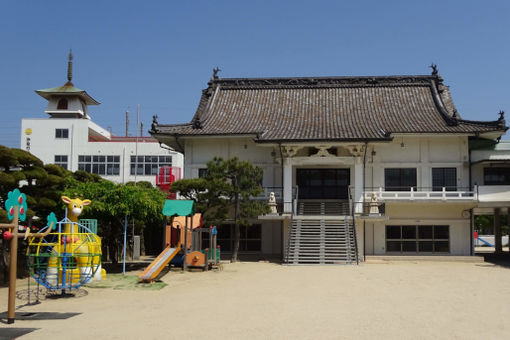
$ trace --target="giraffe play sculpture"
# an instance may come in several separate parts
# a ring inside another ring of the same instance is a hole
[[[72,199],[64,195],[61,200],[67,204],[66,217],[62,221],[55,223],[56,229],[48,234],[48,229],[44,233],[32,234],[28,233],[29,246],[27,252],[30,271],[33,277],[40,283],[50,289],[61,289],[61,290],[77,288],[93,279],[100,280],[105,271],[101,269],[101,239],[87,228],[78,223],[78,218],[84,207],[90,204],[91,200]]]

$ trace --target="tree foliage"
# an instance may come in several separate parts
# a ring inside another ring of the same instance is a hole
[[[52,211],[59,206],[59,195],[64,188],[67,177],[73,177],[70,172],[57,165],[43,165],[42,161],[25,150],[9,148],[0,145],[0,166],[2,170],[0,173],[0,197],[4,199],[8,192],[23,186],[22,191],[27,195],[28,209],[27,213],[29,224],[36,213],[40,216],[46,216]]]
[[[253,165],[249,162],[233,158],[226,160],[219,158],[215,158],[207,163],[207,169],[205,177],[197,179],[186,179],[175,182],[171,188],[171,192],[177,192],[185,198],[196,200],[196,211],[203,212],[205,223],[218,224],[230,218],[235,223],[234,236],[234,245],[232,255],[232,261],[237,261],[238,257],[240,237],[240,225],[251,226],[251,220],[262,214],[269,212],[269,207],[265,201],[259,201],[252,199],[264,191],[261,185],[263,173],[262,169]]]
[[[94,218],[98,220],[98,234],[103,237],[103,241],[109,249],[110,258],[113,262],[117,262],[117,251],[122,240],[123,236],[123,225],[125,216],[141,221],[152,221],[161,223],[163,220],[162,209],[165,199],[165,195],[159,190],[147,185],[117,184],[105,180],[97,182],[81,182],[72,187],[68,188],[64,191],[64,195],[71,197],[83,197],[92,201],[91,205],[85,209],[82,218]]]
[[[125,214],[137,220],[139,231],[143,231],[144,226],[151,223],[161,224],[163,220],[161,212],[165,197],[158,189],[153,188],[149,182],[129,183],[125,185],[115,184],[102,178],[96,174],[91,174],[80,170],[73,173],[55,164],[44,165],[38,158],[26,151],[18,149],[13,149],[0,145],[0,204],[6,198],[9,191],[18,188],[27,196],[28,209],[27,214],[29,224],[45,224],[45,217],[54,211],[60,219],[64,217],[64,205],[61,200],[62,195],[87,198],[93,201],[91,206],[87,207],[80,218],[89,218],[98,219],[98,232],[106,243],[115,244],[120,242],[122,234],[122,227],[119,222],[123,222]],[[0,222],[7,222],[5,210],[0,209]],[[40,219],[32,219],[37,215]]]

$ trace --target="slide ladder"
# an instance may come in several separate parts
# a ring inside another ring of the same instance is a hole
[[[159,255],[143,272],[138,275],[140,281],[147,282],[152,282],[159,274],[166,265],[179,253],[182,247],[179,244],[175,249],[169,246],[164,249]]]

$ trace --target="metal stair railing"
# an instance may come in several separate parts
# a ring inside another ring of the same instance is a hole
[[[291,210],[292,210],[289,227],[287,235],[287,241],[284,258],[284,263],[289,263],[290,249],[292,234],[293,225],[294,219],[293,219],[295,211],[294,210],[294,206],[293,202],[290,202],[291,205],[292,206]],[[285,204],[285,202],[284,201],[284,206]],[[286,202],[286,203],[290,203],[289,202]]]
[[[351,200],[352,202],[351,212],[353,236],[354,236],[355,250],[355,254],[356,264],[359,265],[359,256],[358,252],[357,235],[355,225],[355,204],[354,200]],[[349,230],[351,228],[350,224],[349,226]]]

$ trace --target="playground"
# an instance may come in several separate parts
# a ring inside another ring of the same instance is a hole
[[[421,338],[504,339],[509,334],[510,300],[510,269],[488,263],[385,261],[376,264],[366,263],[359,266],[285,266],[263,262],[224,264],[224,271],[170,271],[160,279],[167,285],[159,290],[96,288],[82,288],[88,293],[81,297],[61,299],[46,299],[39,305],[20,307],[25,302],[17,300],[17,322],[11,326],[0,322],[0,336],[9,328],[28,328],[33,330],[20,339],[67,339],[72,332],[72,339],[241,339],[257,339]],[[7,288],[0,288],[0,305],[7,306]],[[18,289],[24,289],[27,280],[18,280]],[[141,271],[127,273],[136,277]]]
[[[165,230],[165,248],[157,257],[149,259],[134,271],[106,274],[101,262],[101,240],[92,229],[83,226],[77,216],[91,201],[61,197],[67,205],[64,219],[58,221],[54,214],[50,214],[46,227],[34,234],[28,229],[22,235],[13,227],[26,211],[26,197],[18,191],[12,191],[5,206],[14,222],[0,225],[12,243],[22,237],[28,240],[27,254],[31,278],[27,280],[11,280],[8,288],[0,288],[0,305],[9,307],[0,316],[0,339],[24,338],[83,339],[158,339],[165,338],[206,339],[270,338],[279,339],[398,338],[479,339],[481,332],[485,338],[505,338],[510,330],[507,320],[510,316],[510,261],[493,264],[474,258],[468,260],[452,257],[433,261],[409,259],[374,258],[358,266],[288,266],[267,262],[223,263],[219,261],[220,249],[217,245],[216,227],[203,227],[201,215],[194,212],[192,200],[166,201],[162,214],[171,218]],[[472,326],[483,325],[483,330]]]

